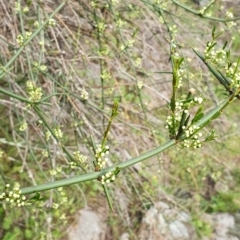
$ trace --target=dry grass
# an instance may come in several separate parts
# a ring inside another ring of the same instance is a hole
[[[8,70],[1,82],[0,86],[16,94],[27,97],[26,80],[31,80],[43,89],[44,96],[55,95],[47,100],[49,104],[41,106],[50,127],[60,126],[64,134],[63,144],[72,152],[78,150],[89,157],[90,171],[93,171],[91,150],[85,139],[91,135],[97,143],[101,142],[109,117],[114,98],[120,99],[119,115],[113,124],[108,142],[112,154],[110,164],[123,161],[155,147],[168,140],[168,132],[163,128],[167,113],[167,107],[171,94],[171,65],[169,61],[170,39],[168,26],[177,25],[176,40],[180,47],[180,52],[186,59],[190,58],[184,89],[195,87],[207,101],[206,109],[210,109],[222,100],[222,94],[216,94],[216,82],[193,53],[191,48],[197,48],[202,52],[211,37],[212,26],[216,24],[218,29],[224,28],[224,33],[219,41],[220,45],[227,39],[231,48],[237,44],[229,38],[236,33],[235,29],[229,30],[224,24],[202,19],[187,12],[169,2],[168,11],[162,11],[167,25],[159,22],[158,10],[154,9],[152,3],[143,1],[123,1],[107,10],[104,2],[100,3],[95,13],[88,1],[75,1],[71,0],[55,17],[56,26],[46,27],[25,49]],[[49,143],[45,141],[46,128],[38,122],[39,118],[34,111],[25,104],[5,96],[1,95],[0,103],[2,113],[0,119],[1,123],[0,136],[1,141],[0,146],[4,151],[11,166],[16,166],[17,170],[13,172],[8,168],[3,173],[8,181],[18,181],[23,185],[27,186],[79,174],[79,170],[69,170],[69,160],[55,141]],[[155,187],[163,185],[174,187],[174,183],[185,185],[181,178],[170,171],[174,171],[174,158],[185,156],[178,153],[165,153],[146,162],[133,167],[121,174],[121,178],[117,182],[117,189],[113,189],[113,197],[117,207],[119,203],[118,212],[129,226],[137,211],[144,211],[141,203],[154,201],[158,196],[158,192],[150,194]],[[33,21],[42,21],[48,17],[61,2],[55,1],[32,2],[29,12],[18,15],[14,10],[14,1],[1,1],[0,14],[0,47],[1,55],[0,62],[3,67],[18,49],[17,36],[25,31],[34,31]],[[225,136],[233,122],[227,116],[223,116],[215,125],[221,138],[217,141],[225,141]],[[211,151],[216,158],[228,155],[227,151],[216,149],[207,146],[195,154],[195,158]],[[48,171],[62,165],[64,170],[62,176],[52,177]],[[47,66],[47,72],[34,71],[33,62],[38,62]],[[99,33],[94,23],[97,19],[98,23],[105,21],[106,26],[104,34]],[[78,192],[90,202],[95,198],[87,197],[86,188],[77,187]],[[79,95],[84,88],[89,94],[88,102],[83,102]],[[125,23],[122,28],[116,25],[117,11]],[[121,46],[134,38],[135,43],[128,48],[121,51]],[[28,127],[24,133],[19,131],[21,121],[27,121]],[[109,78],[102,80],[103,70],[109,72]],[[132,212],[128,210],[136,204],[141,204]],[[99,51],[109,49],[109,53],[100,55]],[[53,192],[47,205],[51,205],[53,201]],[[44,157],[42,152],[47,150],[49,157]],[[216,6],[214,14],[221,16]],[[40,40],[45,42],[44,48],[39,45]],[[138,66],[136,62],[138,58],[142,60]],[[53,226],[48,226],[48,231],[51,232]],[[76,192],[71,199],[78,197]],[[223,5],[230,3],[222,0]],[[140,90],[138,84],[144,84]],[[127,201],[120,201],[123,197]],[[197,190],[191,187],[192,192]],[[68,207],[64,208],[68,212]]]

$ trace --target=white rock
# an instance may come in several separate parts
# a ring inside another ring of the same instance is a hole
[[[130,237],[129,233],[123,233],[120,238],[119,240],[129,240],[130,238]]]
[[[215,227],[214,225],[214,227],[216,232],[218,236],[222,237],[226,237],[228,233],[229,229],[229,228],[233,228],[235,223],[234,217],[232,215],[225,213],[221,213],[223,214],[214,214],[213,219]]]
[[[71,240],[100,240],[104,239],[105,232],[106,230],[106,222],[104,218],[105,218],[103,213],[98,213],[93,211],[89,208],[86,208],[79,211],[79,214],[76,219],[76,222],[70,227],[68,235],[68,239]]]
[[[183,212],[183,211],[179,213],[177,217],[177,221],[178,220],[182,222],[189,222],[191,219],[190,215],[185,212]]]
[[[175,238],[173,239],[186,238],[184,239],[189,239],[189,235],[187,227],[181,222],[177,220],[175,221],[174,221],[169,224],[169,228],[173,237]]]
[[[160,234],[165,235],[167,233],[168,227],[168,226],[163,215],[164,214],[159,213],[158,218],[158,226]]]

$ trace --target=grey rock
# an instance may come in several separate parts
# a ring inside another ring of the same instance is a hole
[[[165,235],[167,233],[168,225],[166,222],[164,215],[160,213],[158,217],[159,225],[160,226],[162,227],[159,227],[159,230],[160,234]]]
[[[119,240],[129,240],[130,239],[130,235],[127,233],[123,233],[120,238]]]
[[[240,239],[240,226],[235,226],[235,227],[229,230],[229,233],[233,236],[238,240]]]
[[[68,234],[68,239],[71,240],[104,240],[105,238],[106,226],[107,228],[106,222],[105,215],[102,210],[98,213],[93,211],[89,208],[85,208],[85,209],[80,210],[75,222],[70,228]]]
[[[240,224],[240,213],[235,213],[234,216],[235,222],[239,224]]]
[[[161,240],[159,239],[168,240],[192,240],[196,239],[194,229],[190,222],[191,218],[189,214],[183,211],[179,208],[175,206],[172,206],[172,204],[168,204],[162,201],[160,201],[150,208],[143,219],[138,239],[143,240]]]
[[[185,212],[184,213],[183,211],[179,213],[177,217],[178,220],[182,222],[189,222],[191,220],[191,216]]]
[[[142,221],[138,235],[138,240],[195,240],[197,239],[195,230],[191,223],[191,215],[179,208],[174,203],[167,201],[167,203],[163,201],[159,201],[152,206],[146,213]],[[107,219],[106,209],[100,208],[96,211],[92,211],[89,207],[81,210],[77,216],[74,224],[70,228],[68,234],[68,240],[105,240],[107,230],[106,217]],[[215,213],[213,214],[204,214],[200,217],[203,221],[209,223],[213,228],[213,232],[211,236],[201,238],[201,240],[240,240],[240,225],[238,222],[240,216],[237,212],[234,216],[227,213]],[[129,240],[130,236],[129,233],[124,232],[119,238],[119,240]]]
[[[213,217],[214,227],[216,232],[219,237],[226,237],[227,239],[228,232],[230,228],[233,228],[235,223],[234,218],[232,215],[225,213],[214,214]]]
[[[169,228],[172,235],[174,239],[184,238],[185,239],[189,239],[189,235],[187,227],[181,222],[177,220],[175,221],[174,221],[169,224]]]

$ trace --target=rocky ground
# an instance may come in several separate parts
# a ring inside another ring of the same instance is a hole
[[[206,240],[240,240],[240,213],[230,214],[224,213],[202,214],[201,219],[212,227],[212,233],[208,236],[201,236],[197,234],[197,232],[192,223],[192,217],[189,212],[185,211],[179,206],[177,206],[175,201],[170,196],[168,197],[164,192],[164,198],[160,201],[155,203],[145,214],[142,219],[140,229],[137,234],[137,239],[144,240],[193,240],[197,239]],[[68,237],[69,240],[101,240],[108,239],[106,232],[108,227],[105,214],[103,214],[105,210],[101,208],[101,209],[94,210],[90,208],[86,208],[79,211],[74,224],[69,228]],[[132,239],[128,232],[123,232],[119,239],[122,240],[128,240]]]

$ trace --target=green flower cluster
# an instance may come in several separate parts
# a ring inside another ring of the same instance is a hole
[[[98,180],[104,185],[106,183],[108,184],[114,181],[115,181],[117,175],[119,174],[120,170],[121,169],[117,168],[113,171],[107,172],[107,173],[101,176]]]
[[[14,206],[21,207],[26,205],[26,196],[21,196],[20,192],[20,188],[19,184],[15,184],[15,185],[12,190],[8,189],[10,188],[10,184],[7,184],[5,185],[6,191],[0,194],[0,200],[3,201],[3,200],[7,203],[9,203]]]
[[[188,96],[182,96],[182,98],[175,101],[174,107],[171,107],[171,115],[168,116],[166,120],[166,127],[169,131],[171,138],[178,140],[182,139],[181,146],[186,147],[201,148],[201,140],[198,138],[202,137],[202,133],[198,132],[200,127],[197,127],[196,122],[200,120],[203,115],[203,109],[202,104],[204,100],[201,96],[197,97],[192,95],[195,93],[195,89],[189,89],[189,93]],[[197,106],[198,106],[198,110],[195,113],[195,115],[190,122],[191,117],[191,113],[190,109]]]
[[[32,81],[27,81],[26,86],[27,84],[27,89],[29,96],[30,94],[29,100],[33,102],[39,102],[37,101],[41,100],[42,94],[43,96],[42,89],[41,87],[36,87],[34,82]]]
[[[105,174],[106,175],[101,176],[101,183],[103,184],[107,183],[108,185],[109,183],[114,181],[116,177],[114,172],[109,172]]]
[[[98,144],[95,154],[96,163],[95,165],[95,169],[98,171],[102,169],[106,166],[106,162],[108,161],[108,158],[105,156],[109,154],[109,146],[107,146],[103,148],[99,145]]]

